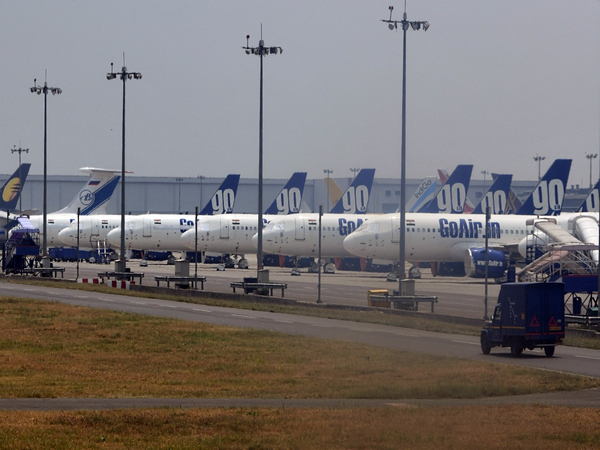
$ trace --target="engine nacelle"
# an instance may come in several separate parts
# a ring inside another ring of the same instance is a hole
[[[485,248],[469,248],[465,255],[465,270],[466,276],[474,278],[485,278]],[[503,251],[488,249],[488,278],[499,278],[503,277],[508,266],[506,256]]]

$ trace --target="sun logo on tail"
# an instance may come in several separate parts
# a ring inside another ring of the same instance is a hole
[[[12,200],[17,196],[20,191],[21,187],[21,182],[19,178],[15,177],[8,181],[2,193],[2,198],[4,202],[8,202]]]

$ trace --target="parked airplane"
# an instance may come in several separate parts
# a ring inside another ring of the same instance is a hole
[[[173,236],[176,243],[182,230],[186,230],[193,226],[194,220],[193,216],[182,214],[147,214],[147,215],[125,216],[126,227],[134,227],[133,223],[139,224],[143,236],[152,236],[153,232],[157,234],[163,233],[167,236]],[[116,229],[120,230],[121,216],[117,214],[105,214],[81,218],[79,222],[79,243],[81,248],[107,248],[106,243],[110,232]],[[204,215],[231,214],[234,207],[240,176],[239,174],[230,174],[225,179],[199,214]],[[65,245],[73,247],[77,245],[77,223],[73,222],[58,233],[60,241]],[[120,231],[119,236],[112,246],[118,248],[120,244]]]
[[[434,198],[438,184],[438,177],[426,177],[421,182],[414,193],[411,196],[406,205],[406,212],[418,212]]]
[[[257,215],[246,214],[233,216],[227,220],[218,221],[214,219],[202,221],[199,224],[197,241],[198,245],[198,250],[243,255],[247,253],[256,253],[257,244],[253,243],[253,236],[257,243],[257,237],[254,237],[257,232]],[[359,217],[361,222],[365,216],[364,212],[367,208],[374,175],[374,169],[362,169],[334,207],[334,209],[348,209],[354,213],[349,215]],[[290,220],[294,223],[297,218],[317,217],[318,213],[302,213],[285,216],[264,216],[264,222],[267,227],[270,222],[282,220]],[[187,249],[195,249],[195,230],[190,230],[182,235],[181,239]],[[274,253],[267,250],[263,248],[266,253]],[[286,253],[292,255],[295,253]]]
[[[62,245],[62,243],[58,238],[58,233],[77,218],[77,210],[80,209],[80,215],[102,214],[106,212],[106,206],[112,195],[117,185],[120,177],[121,170],[110,170],[86,167],[80,169],[81,172],[90,174],[91,179],[82,188],[67,207],[55,212],[47,214],[47,236],[46,240],[49,247]],[[43,230],[43,214],[30,215],[30,221],[33,226],[41,231]],[[0,223],[6,224],[6,214],[0,214]],[[16,221],[18,215],[10,214],[11,221]]]
[[[577,211],[580,212],[599,212],[599,197],[600,179],[591,191],[588,196],[580,206]]]
[[[2,195],[0,201],[0,209],[6,211],[14,211],[16,207],[28,174],[31,164],[23,163],[17,169],[9,178],[0,189]]]
[[[557,215],[561,212],[563,202],[572,160],[568,159],[556,159],[539,182],[537,186],[523,204],[516,212],[517,215]]]
[[[134,217],[128,221],[125,237],[127,249],[160,250],[177,251],[194,250],[194,244],[190,248],[184,245],[182,236],[189,232],[193,237],[196,228],[192,219],[183,223],[179,217],[165,217],[165,215],[157,215],[153,216],[140,216]],[[245,233],[256,233],[258,223],[258,214],[228,214],[224,215],[199,217],[197,226],[199,237],[201,232],[215,234],[230,243]],[[277,214],[289,214],[299,211],[307,173],[299,172],[293,174],[290,179],[267,210],[275,215],[263,215],[265,221],[269,217],[277,217]],[[114,229],[108,234],[107,239],[112,245],[116,245],[120,240],[121,232],[120,227]],[[199,243],[198,252],[207,251],[218,253],[238,253],[230,251],[228,246],[209,249]],[[242,229],[241,221],[246,230]]]

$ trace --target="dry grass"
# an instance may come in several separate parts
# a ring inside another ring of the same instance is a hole
[[[356,449],[515,449],[583,449],[600,448],[600,413],[598,409],[582,410],[560,407],[532,406],[513,406],[479,407],[474,406],[461,408],[421,408],[405,407],[329,409],[250,409],[246,408],[177,410],[170,409],[74,412],[0,412],[0,448],[23,449],[94,449],[168,448],[173,449]]]
[[[600,387],[600,380],[532,369],[401,352],[339,341],[314,339],[258,330],[242,329],[71,306],[59,303],[9,298],[0,298],[0,396],[6,398],[71,397],[225,397],[303,398],[469,398]]]

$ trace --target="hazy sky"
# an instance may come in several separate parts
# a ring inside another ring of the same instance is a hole
[[[403,2],[346,0],[182,1],[1,0],[0,4],[1,68],[0,151],[5,152],[0,173],[12,173],[18,158],[9,151],[16,145],[31,149],[22,159],[32,163],[31,174],[43,174],[43,97],[29,92],[35,77],[41,85],[47,68],[49,86],[63,88],[62,96],[48,96],[48,173],[71,176],[84,166],[121,168],[122,81],[105,79],[112,61],[119,71],[125,55],[127,69],[143,73],[143,79],[127,81],[127,168],[139,176],[223,176],[238,172],[244,177],[258,177],[259,57],[243,53],[247,33],[253,46],[259,43],[261,22],[266,46],[283,46],[284,54],[264,58],[264,175],[268,178],[288,178],[293,171],[307,171],[309,178],[323,178],[323,169],[333,169],[333,177],[351,177],[351,167],[375,167],[377,178],[400,176],[402,33],[390,31],[380,20],[389,18],[388,5],[395,5],[394,19],[402,18]],[[408,0],[408,20],[428,20],[429,30],[407,32],[407,177],[416,178],[434,174],[437,168],[453,169],[458,163],[473,163],[475,178],[483,178],[481,171],[512,173],[517,180],[536,179],[538,166],[532,157],[543,154],[542,173],[554,158],[573,158],[570,184],[589,182],[589,163],[585,153],[598,153],[600,137],[600,0]],[[594,160],[593,178],[598,178],[599,159]]]

